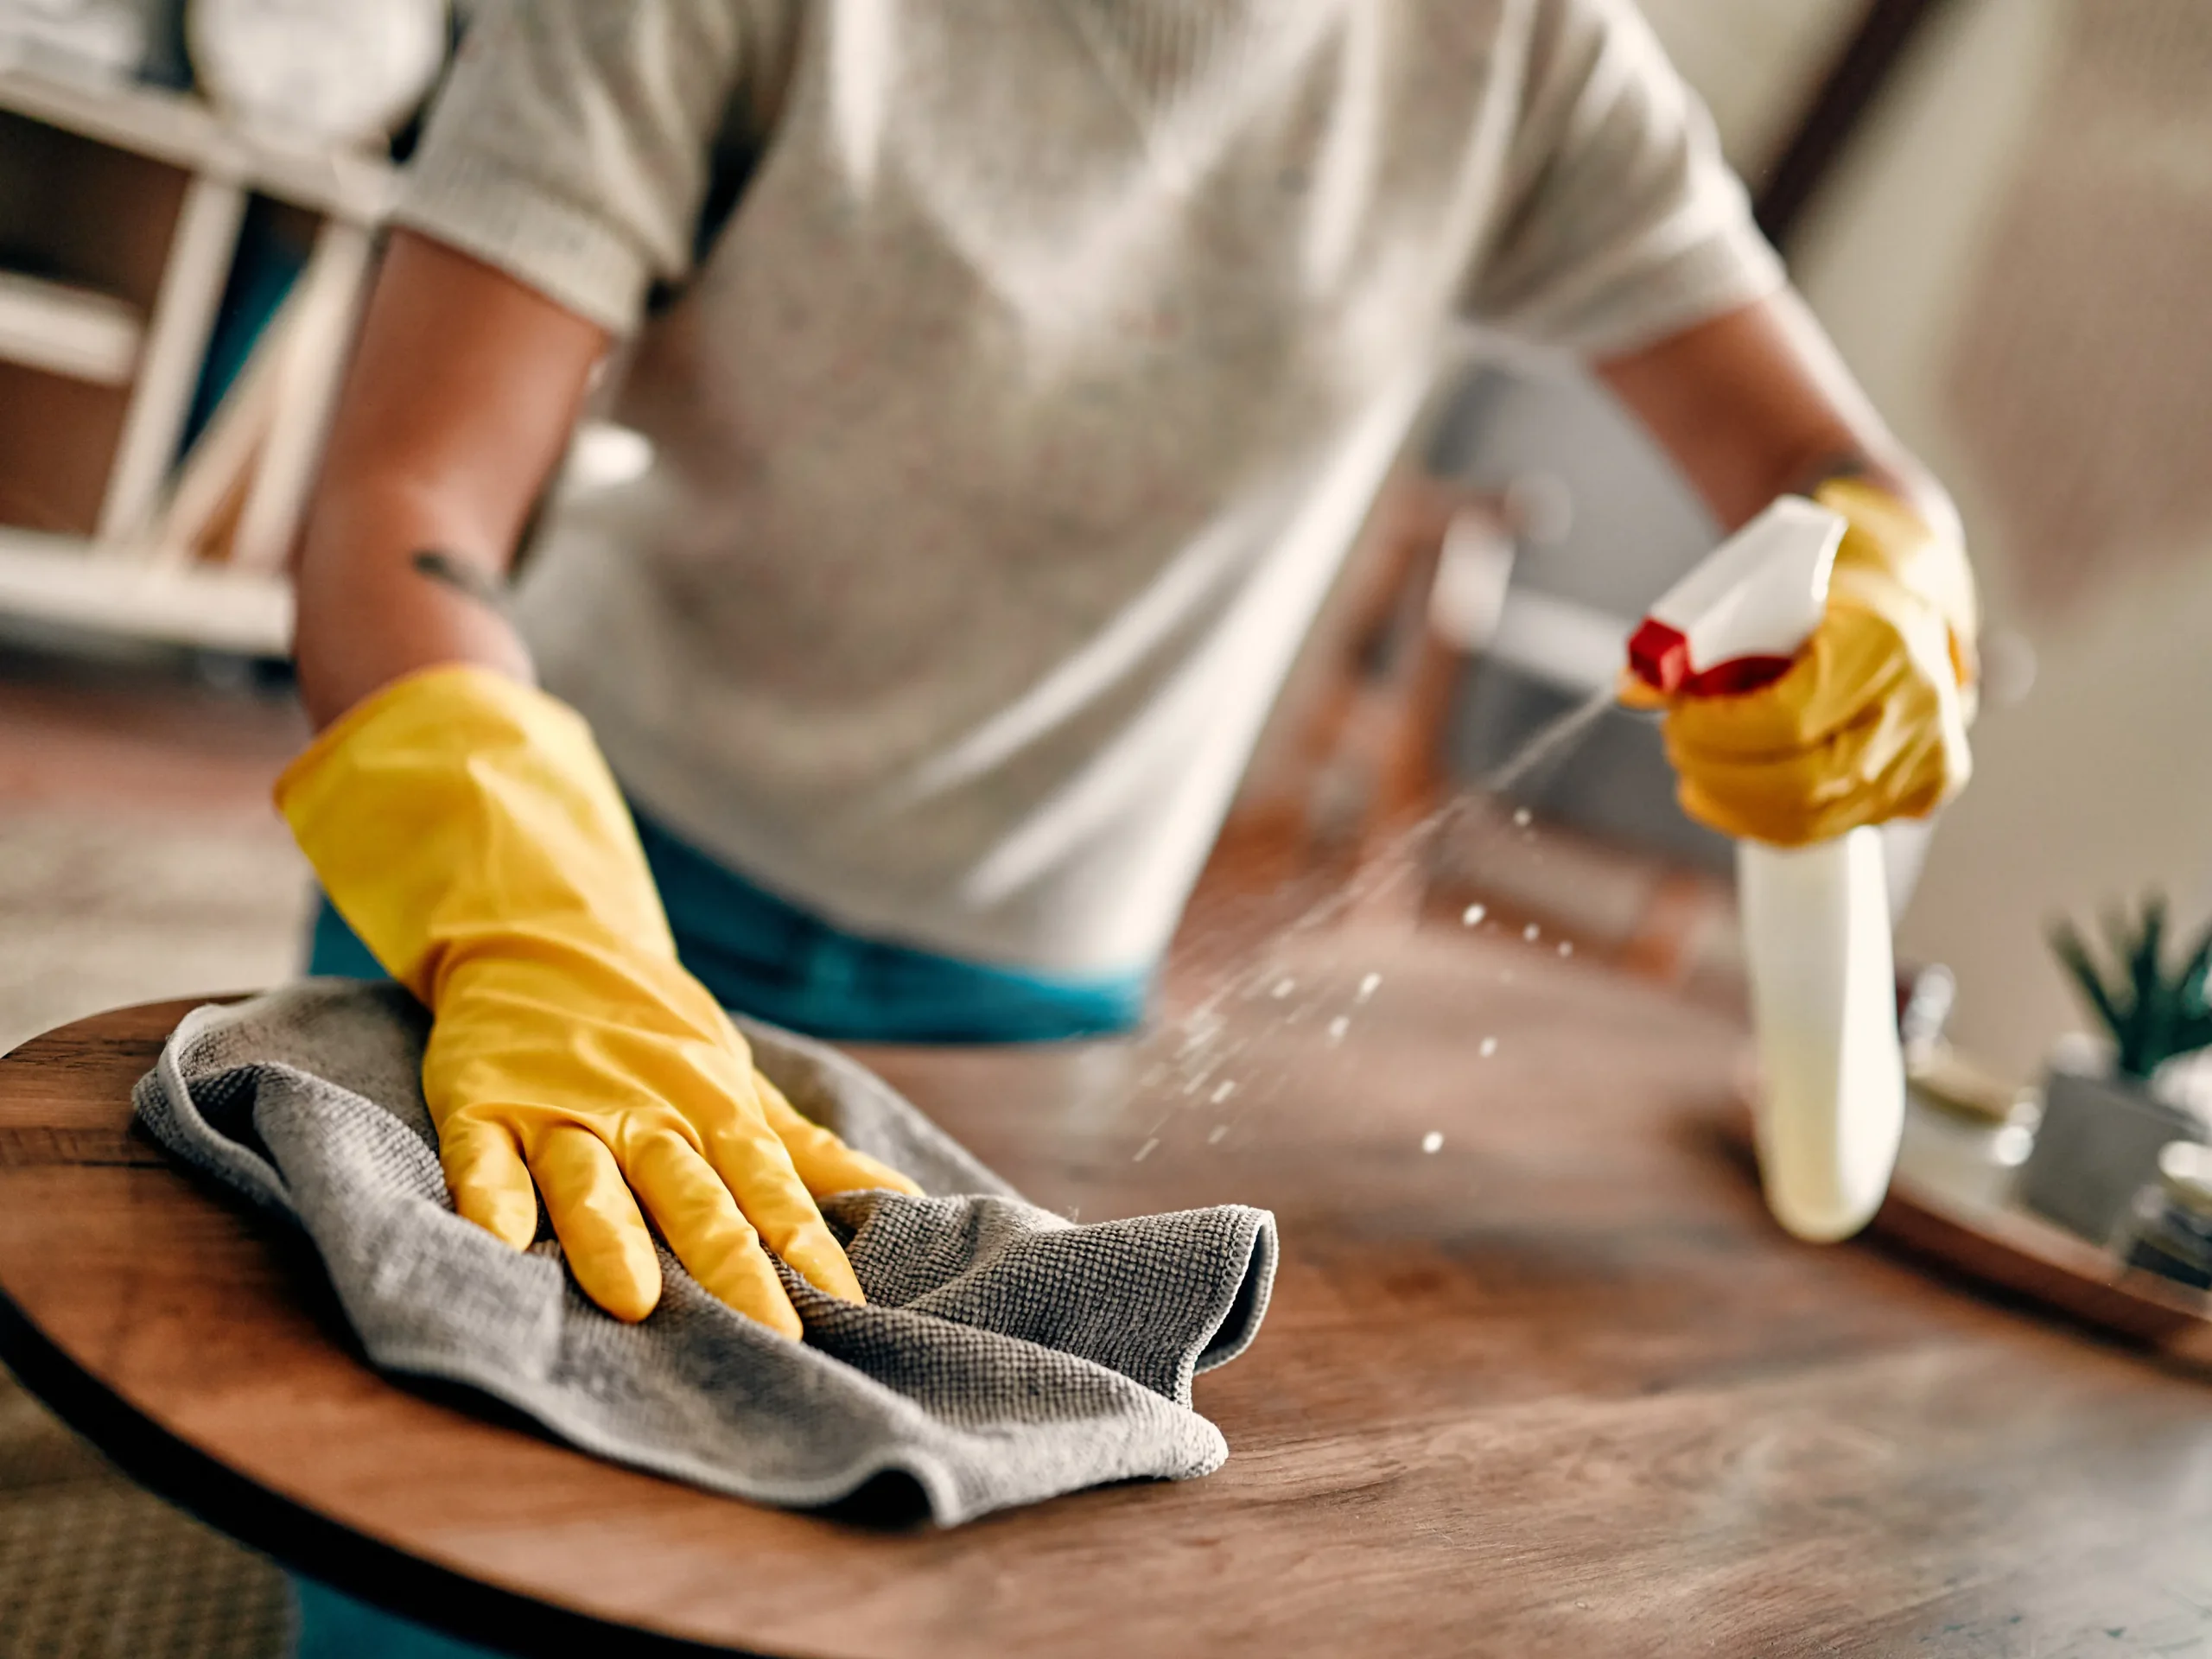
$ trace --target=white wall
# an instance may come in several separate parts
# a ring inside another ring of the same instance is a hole
[[[1738,172],[1753,180],[1770,164],[1789,134],[1812,86],[1844,41],[1861,10],[1860,0],[1643,0],[1642,9],[1680,72],[1700,93],[1713,114],[1727,157]]]

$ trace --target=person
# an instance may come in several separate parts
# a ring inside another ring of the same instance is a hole
[[[1436,371],[1446,335],[1471,326],[1587,360],[1729,527],[1787,491],[1812,492],[1849,521],[1826,621],[1795,669],[1761,691],[1671,705],[1667,738],[1689,810],[1724,830],[1789,843],[1938,805],[1966,779],[1975,601],[1950,503],[1884,427],[1787,283],[1692,97],[1626,0],[644,0],[481,4],[412,161],[304,531],[297,571],[298,683],[319,734],[280,783],[279,802],[325,889],[312,969],[391,972],[433,1011],[423,1080],[458,1210],[520,1248],[546,1213],[582,1290],[620,1319],[646,1317],[661,1287],[647,1215],[688,1269],[736,1308],[799,1334],[769,1254],[830,1292],[861,1294],[813,1196],[901,1179],[805,1124],[756,1073],[724,1007],[830,1037],[982,1042],[1098,1033],[1131,1026],[1271,699]],[[608,412],[651,446],[639,477],[542,503],[603,365],[619,356]],[[385,1649],[435,1638],[385,1625]]]

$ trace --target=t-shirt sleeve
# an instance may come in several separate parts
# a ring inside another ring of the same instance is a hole
[[[711,151],[749,57],[761,54],[760,8],[741,0],[488,0],[479,6],[403,180],[393,221],[467,252],[618,334],[634,327],[651,283],[682,277],[692,261],[694,227],[708,186]]]
[[[1786,282],[1780,260],[1753,224],[1745,190],[1722,158],[1708,112],[1676,73],[1630,0],[1534,0],[1521,95],[1491,231],[1465,296],[1473,320],[1515,337],[1599,358],[1630,351],[1771,294]]]

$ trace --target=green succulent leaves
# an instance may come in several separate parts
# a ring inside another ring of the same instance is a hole
[[[2107,911],[2102,926],[2113,961],[2111,972],[2099,964],[2073,925],[2062,921],[2050,932],[2052,949],[2114,1041],[2116,1069],[2122,1074],[2147,1080],[2165,1060],[2212,1046],[2212,1008],[2206,1004],[2207,974],[2212,971],[2212,925],[2196,938],[2178,972],[2169,978],[2161,964],[2166,936],[2167,905],[2162,894],[2146,899],[2136,924],[2117,911]]]

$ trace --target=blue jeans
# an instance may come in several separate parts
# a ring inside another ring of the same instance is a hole
[[[1047,1040],[1128,1031],[1141,1018],[1150,986],[1150,971],[1095,978],[1059,978],[990,967],[849,934],[753,885],[643,817],[636,823],[683,961],[723,1004],[803,1033],[842,1040],[979,1043]],[[496,1659],[491,1651],[436,1632],[295,1575],[300,1635],[295,1659]],[[315,918],[308,973],[383,978],[383,969],[326,899]]]

